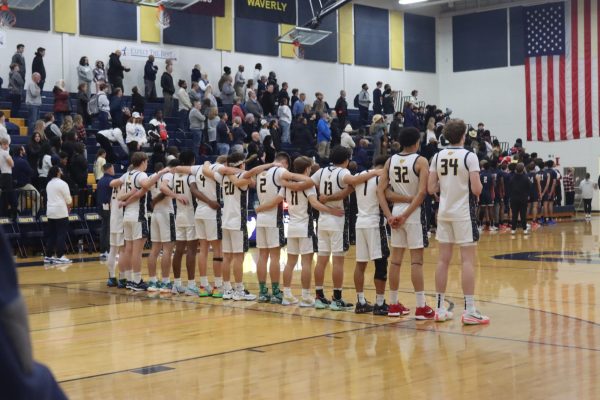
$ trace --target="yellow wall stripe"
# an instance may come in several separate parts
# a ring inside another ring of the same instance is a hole
[[[77,17],[76,13],[77,7],[76,0],[53,0],[53,13],[54,31],[57,32],[76,34],[77,32]]]
[[[395,11],[390,11],[390,42],[391,64],[391,69],[404,70],[404,28],[403,13]]]
[[[160,43],[160,29],[157,25],[157,8],[149,6],[140,6],[140,40],[144,42]]]
[[[354,49],[353,26],[353,5],[350,3],[340,8],[338,12],[338,16],[339,46],[338,44],[339,52],[339,62],[343,64],[354,64]]]
[[[215,17],[215,47],[217,50],[232,51],[233,49],[233,8],[232,4],[233,0],[225,0],[225,13],[224,17]]]
[[[293,58],[295,57],[294,50],[294,46],[290,44],[280,43],[280,53],[281,57],[288,58]],[[295,27],[294,25],[284,24],[280,24],[279,27],[279,34],[281,35],[291,30],[291,29]]]

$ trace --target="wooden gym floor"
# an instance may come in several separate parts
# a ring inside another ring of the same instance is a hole
[[[528,237],[484,233],[479,247],[477,286],[478,307],[492,318],[489,327],[463,327],[458,319],[443,324],[330,311],[186,297],[154,298],[105,287],[106,266],[96,261],[77,263],[63,269],[32,266],[19,268],[20,287],[28,306],[35,358],[49,366],[67,395],[73,399],[195,399],[206,396],[216,399],[297,399],[301,398],[346,399],[372,398],[447,399],[600,399],[600,318],[597,308],[599,296],[594,287],[600,282],[599,217],[590,223],[575,221],[542,228]],[[426,252],[425,275],[429,303],[433,303],[436,244],[434,239]],[[459,268],[455,265],[451,271],[447,297],[456,304],[458,315],[463,306]],[[402,268],[400,300],[413,310],[415,305],[408,268]],[[345,299],[354,301],[353,279],[354,257],[353,248],[345,259]],[[256,293],[257,287],[254,265],[257,251],[253,250],[245,258],[245,283]],[[366,291],[369,301],[375,298],[369,266]],[[331,295],[330,268],[325,293]],[[293,289],[299,295],[299,271]]]

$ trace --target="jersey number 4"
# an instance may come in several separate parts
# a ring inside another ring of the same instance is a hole
[[[398,183],[409,183],[408,174],[408,167],[401,167],[398,166],[394,167],[394,172],[396,177],[395,182]]]
[[[458,171],[458,159],[442,159],[441,162],[442,171],[440,175],[445,176],[449,174],[449,169],[453,169],[453,175],[456,176]]]

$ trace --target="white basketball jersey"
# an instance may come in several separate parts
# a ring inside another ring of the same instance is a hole
[[[288,206],[289,221],[288,224],[288,238],[305,238],[314,236],[314,224],[312,212],[312,208],[309,201],[309,197],[313,196],[317,197],[316,189],[312,187],[303,191],[294,191],[287,189],[285,191],[285,195]]]
[[[279,195],[285,195],[281,190],[281,176],[285,170],[281,167],[271,167],[271,168],[259,174],[256,179],[256,190],[258,199],[260,204],[265,204],[274,200]],[[277,207],[258,213],[257,214],[257,227],[278,227],[283,226],[283,208],[281,202]]]
[[[120,188],[113,188],[112,191],[110,207],[110,233],[123,233],[123,227],[124,209],[119,207],[119,202],[117,198],[122,193],[126,190],[123,184]]]
[[[177,209],[175,224],[178,227],[185,227],[194,226],[194,201],[190,186],[191,183],[195,182],[195,177],[192,175],[175,173],[173,180],[173,191],[178,195],[183,195],[186,197],[188,204],[184,204],[178,200],[176,201]]]
[[[207,176],[202,173],[202,166],[196,166],[192,168],[192,172],[195,176],[195,181],[199,191],[209,199],[220,203],[222,200],[221,189],[221,185],[213,179]],[[215,210],[202,201],[197,200],[197,204],[195,218],[198,219],[215,220],[220,212],[220,210]],[[218,172],[222,165],[215,163],[209,167],[213,173]]]
[[[381,215],[377,193],[377,188],[379,180],[379,176],[375,176],[363,183],[356,186],[355,190],[357,201],[357,205],[358,211],[357,215],[356,228],[379,228],[381,221],[382,223]],[[363,171],[358,175],[366,174],[368,171]]]
[[[215,177],[222,183],[223,193],[223,223],[222,227],[225,229],[246,231],[247,217],[247,186],[242,189],[236,187],[234,183],[230,180],[229,176],[222,176],[216,172]],[[242,173],[239,173],[235,176],[241,177]]]
[[[438,220],[445,221],[461,221],[471,220],[474,216],[475,199],[470,190],[470,172],[479,172],[480,170],[478,158],[475,154],[461,147],[449,147],[436,154],[432,160],[430,168],[430,172],[437,172],[440,185],[440,200],[438,214]]]
[[[146,219],[146,193],[138,200],[125,206],[124,215],[124,221],[133,222],[140,222]],[[142,190],[141,181],[147,179],[147,174],[143,172],[135,170],[131,170],[125,174],[120,178],[124,184],[125,188],[125,193],[131,193],[134,189]]]
[[[393,155],[390,160],[388,177],[390,186],[393,192],[397,193],[404,196],[416,196],[419,189],[419,176],[416,171],[416,162],[421,156],[415,153],[405,155],[401,154]],[[394,203],[392,214],[395,216],[401,215],[410,205],[410,203]],[[421,209],[416,209],[405,222],[410,223],[421,223]]]
[[[347,186],[343,181],[344,177],[350,174],[349,169],[334,166],[330,166],[319,170],[311,177],[316,186],[318,185],[320,193],[329,196],[339,193]],[[345,216],[338,217],[326,212],[321,212],[319,218],[319,230],[336,231],[344,231]],[[344,207],[343,200],[327,202],[328,206],[335,208],[343,209]]]
[[[154,213],[174,214],[173,200],[171,197],[165,197],[164,199],[154,205],[153,212]],[[173,189],[172,181],[173,179],[173,173],[166,173],[153,185],[150,191],[153,200],[161,193],[160,187],[163,182],[167,182],[169,188]]]

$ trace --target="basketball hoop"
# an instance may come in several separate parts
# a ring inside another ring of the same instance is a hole
[[[13,28],[16,23],[16,17],[12,11],[10,11],[8,4],[8,0],[2,0],[0,4],[0,28],[4,29],[8,29]]]
[[[297,59],[304,59],[304,47],[298,40],[294,40],[292,44],[293,46],[294,57]]]
[[[168,11],[166,10],[165,6],[161,4],[157,8],[157,27],[161,29],[165,29],[169,27],[170,27],[170,15]]]

